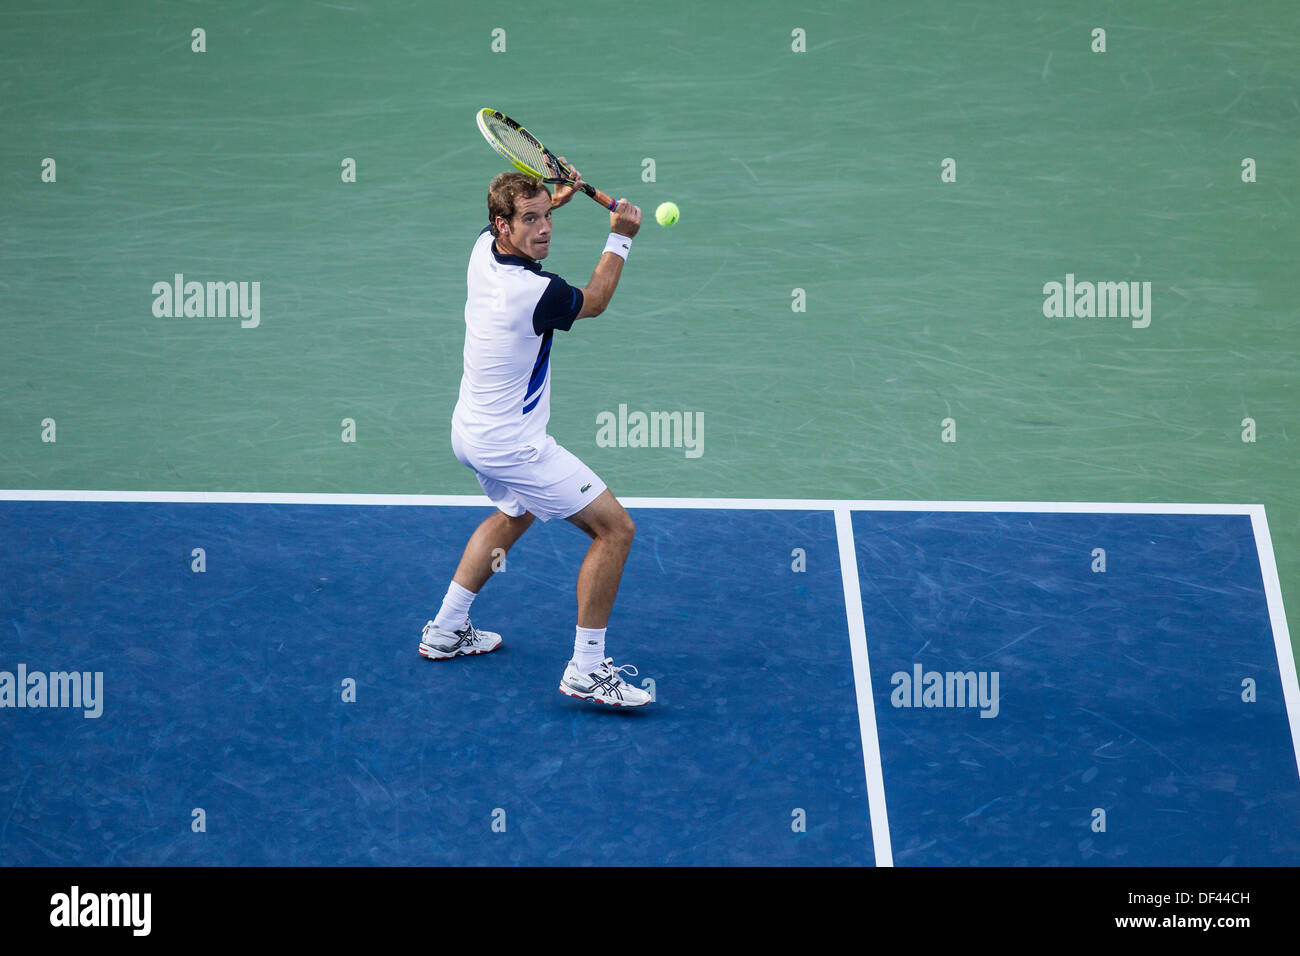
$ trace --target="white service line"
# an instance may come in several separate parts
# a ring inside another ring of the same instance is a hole
[[[893,866],[892,847],[887,815],[883,776],[858,571],[851,521],[851,509],[837,506],[834,511],[858,710],[876,866]]]
[[[992,512],[1025,513],[1254,515],[1257,504],[1153,503],[1114,502],[938,501],[897,500],[620,497],[620,501],[627,508],[832,511],[841,508],[858,511],[903,512]],[[493,507],[485,495],[368,494],[334,493],[288,493],[221,491],[144,491],[0,489],[0,500],[195,503],[314,504],[333,505],[372,505]]]
[[[817,510],[834,510],[841,507],[856,511],[899,512],[974,512],[1103,514],[1248,515],[1257,505],[1252,504],[1103,502],[1005,501],[976,501],[954,500],[927,501],[913,500],[686,498],[685,498],[628,497],[619,499],[626,507],[680,509]]]

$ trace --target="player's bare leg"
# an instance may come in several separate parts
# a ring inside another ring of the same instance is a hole
[[[426,658],[440,660],[460,656],[487,653],[500,647],[502,637],[498,634],[474,628],[467,615],[473,599],[494,571],[494,564],[506,553],[533,522],[535,516],[527,512],[518,517],[511,517],[498,510],[482,522],[470,537],[437,617],[427,623],[421,636],[420,653]]]
[[[578,626],[591,629],[606,629],[621,579],[621,574],[635,534],[635,525],[627,512],[607,488],[598,497],[579,512],[567,519],[587,533],[593,539],[579,572],[577,584]]]
[[[452,580],[472,593],[477,593],[487,581],[493,572],[493,562],[508,551],[533,522],[535,516],[528,512],[518,517],[511,517],[498,510],[482,522],[471,536]]]
[[[568,520],[583,530],[593,539],[579,572],[577,585],[578,615],[574,657],[567,666],[559,689],[568,696],[620,706],[640,706],[650,702],[650,694],[623,681],[622,674],[637,676],[634,667],[616,667],[611,659],[604,656],[604,636],[625,563],[635,534],[634,521],[607,488],[600,496]]]

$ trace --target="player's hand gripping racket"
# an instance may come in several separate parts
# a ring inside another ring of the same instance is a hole
[[[492,148],[518,170],[549,184],[575,186],[610,211],[617,211],[617,202],[604,193],[585,182],[577,183],[573,170],[561,161],[534,136],[515,121],[495,109],[485,108],[477,114],[477,124],[484,137]]]

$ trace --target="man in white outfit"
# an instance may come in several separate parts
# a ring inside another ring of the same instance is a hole
[[[593,539],[577,578],[577,621],[573,657],[566,666],[558,689],[569,696],[619,706],[642,706],[652,700],[646,691],[627,682],[622,675],[637,676],[634,666],[616,666],[605,652],[605,632],[636,527],[626,511],[592,469],[546,434],[550,405],[549,358],[554,331],[568,331],[578,319],[600,315],[609,304],[641,220],[641,209],[620,198],[610,217],[610,235],[587,287],[577,288],[539,267],[549,250],[553,210],[571,200],[577,187],[559,186],[554,195],[538,180],[513,172],[494,177],[488,193],[489,225],[478,236],[468,266],[464,371],[452,423],[452,449],[460,461],[474,471],[485,493],[498,508],[470,537],[437,617],[424,626],[419,652],[428,659],[442,659],[491,652],[501,645],[501,635],[475,628],[468,619],[471,602],[492,574],[494,557],[507,551],[536,519],[567,518]]]

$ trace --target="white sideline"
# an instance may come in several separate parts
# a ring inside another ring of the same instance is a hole
[[[870,671],[859,576],[851,520],[851,511],[847,508],[836,508],[834,512],[856,693],[875,860],[877,866],[893,866],[892,845],[888,823],[880,749]]]

